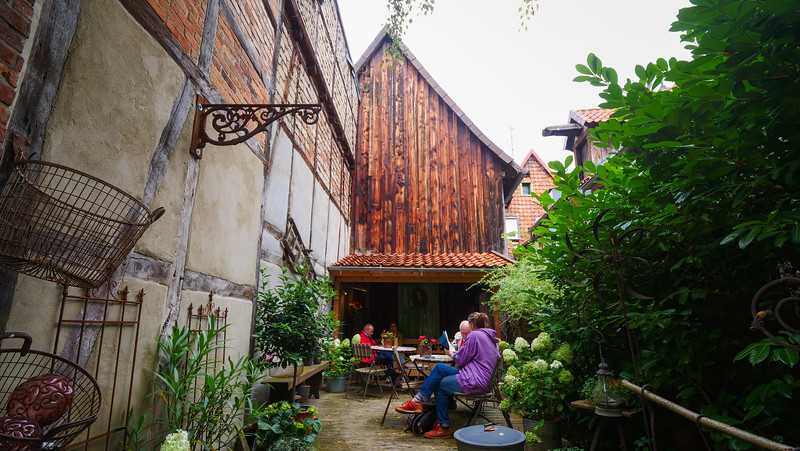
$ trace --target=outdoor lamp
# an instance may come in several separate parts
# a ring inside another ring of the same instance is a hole
[[[620,390],[618,386],[612,382],[612,373],[604,358],[602,358],[597,373],[597,381],[592,394],[592,398],[595,405],[595,414],[606,417],[622,417]]]

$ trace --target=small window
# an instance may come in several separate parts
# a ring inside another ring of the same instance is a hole
[[[521,185],[522,195],[530,196],[531,194],[531,183],[522,183]]]
[[[514,217],[507,217],[505,220],[505,233],[508,239],[517,240],[520,238],[519,231],[519,222],[518,218]]]

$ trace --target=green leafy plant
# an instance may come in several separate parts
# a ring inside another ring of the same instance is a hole
[[[223,347],[222,333],[228,326],[218,327],[214,317],[209,317],[208,329],[199,331],[175,327],[165,340],[157,340],[163,362],[155,373],[157,391],[148,395],[163,403],[163,416],[153,417],[149,423],[144,415],[132,422],[126,434],[128,441],[124,447],[128,449],[152,449],[151,443],[144,440],[145,430],[155,425],[164,429],[165,436],[180,430],[185,430],[194,449],[213,449],[230,444],[241,431],[241,421],[246,412],[252,411],[252,382],[263,377],[266,372],[262,365],[246,356],[235,360],[230,357],[224,363],[214,360],[215,353]],[[164,437],[156,437],[155,441],[160,442]]]
[[[333,377],[336,376],[346,376],[350,374],[354,360],[352,356],[352,352],[350,340],[346,338],[340,341],[337,339],[330,341],[326,347],[326,358],[330,363],[323,375]]]
[[[308,268],[300,267],[297,278],[291,277],[287,268],[283,268],[278,285],[270,288],[268,284],[268,275],[262,270],[262,288],[258,294],[257,309],[254,328],[255,348],[257,354],[283,368],[301,364],[305,358],[322,357],[324,340],[332,335],[338,324],[332,312],[325,313],[324,306],[333,298],[334,293],[327,277],[314,277]]]
[[[567,367],[573,362],[574,352],[568,344],[556,345],[548,334],[542,331],[530,344],[522,337],[516,338],[514,345],[503,350],[502,354],[506,368],[500,386],[505,397],[500,406],[503,411],[516,413],[525,418],[555,421],[560,419],[564,414],[567,404],[566,398],[571,393],[574,377]]]
[[[257,429],[253,434],[255,438],[255,445],[272,448],[271,445],[279,439],[294,439],[309,443],[313,442],[321,429],[321,422],[315,418],[318,411],[313,407],[308,407],[307,411],[313,418],[305,418],[301,420],[297,419],[305,409],[298,403],[289,403],[285,401],[269,405],[256,415]]]

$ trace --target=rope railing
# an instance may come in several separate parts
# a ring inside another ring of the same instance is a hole
[[[784,451],[800,451],[800,448],[794,447],[781,443],[776,442],[760,436],[742,430],[692,411],[655,394],[626,380],[621,380],[622,387],[640,394],[648,400],[681,416],[698,424],[739,439],[767,450]]]

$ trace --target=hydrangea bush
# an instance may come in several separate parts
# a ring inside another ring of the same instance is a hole
[[[569,369],[574,359],[574,352],[568,344],[556,345],[548,334],[543,332],[529,344],[524,338],[518,337],[512,346],[501,346],[506,371],[500,383],[504,398],[500,406],[503,411],[516,413],[525,418],[548,420],[558,420],[563,416],[567,403],[566,397],[571,391],[573,383],[573,376]]]

